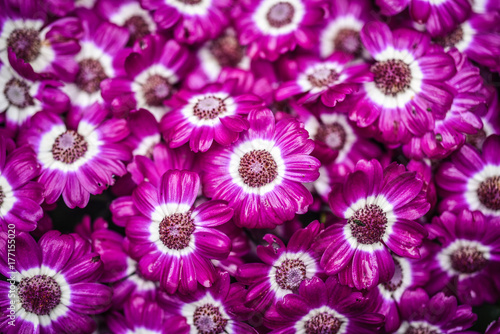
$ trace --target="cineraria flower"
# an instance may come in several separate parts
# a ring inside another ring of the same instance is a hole
[[[247,52],[251,58],[263,58],[272,61],[276,60],[280,55],[295,49],[297,45],[309,49],[313,47],[316,33],[326,13],[325,4],[322,0],[262,0],[258,1],[250,1],[242,4],[242,12],[235,22],[239,38],[241,44],[247,46]]]
[[[0,238],[0,270],[2,275],[13,278],[16,282],[15,317],[15,326],[10,326],[7,322],[9,318],[4,316],[0,325],[0,330],[5,334],[26,333],[62,333],[75,334],[92,333],[97,327],[95,322],[90,315],[104,312],[109,308],[112,294],[111,289],[104,285],[96,283],[102,272],[102,263],[97,253],[91,253],[90,244],[76,234],[62,235],[57,231],[49,231],[37,243],[28,233],[21,233],[16,236],[16,260],[13,269],[7,265],[7,234],[3,233]],[[0,306],[3,314],[9,314],[7,309],[10,305],[10,282],[1,281],[0,286]],[[11,271],[18,272],[11,276]]]
[[[443,293],[439,293],[430,298],[426,292],[421,288],[416,290],[408,290],[402,295],[400,305],[400,311],[403,322],[399,329],[395,334],[422,333],[462,334],[477,334],[477,332],[467,331],[478,317],[473,313],[470,305],[463,305],[457,306],[457,302],[455,296],[446,297]]]
[[[435,177],[437,184],[441,191],[443,198],[438,207],[440,212],[449,211],[460,211],[464,209],[471,211],[479,210],[486,216],[500,216],[500,161],[498,152],[500,152],[500,136],[496,135],[491,135],[485,140],[481,152],[469,144],[465,144],[462,148],[454,153],[451,157],[451,162],[446,162],[442,163]]]
[[[233,79],[220,83],[210,84],[198,91],[183,90],[174,95],[168,104],[173,109],[163,117],[160,125],[164,136],[172,148],[179,147],[189,141],[189,146],[193,152],[205,152],[211,147],[214,140],[218,143],[225,146],[232,144],[238,139],[240,132],[248,129],[249,124],[245,117],[250,111],[263,107],[264,103],[258,96],[251,94],[241,94],[240,84]]]
[[[278,238],[271,234],[267,234],[263,239],[269,244],[266,246],[257,246],[257,254],[264,263],[248,263],[240,266],[236,275],[239,282],[249,285],[249,290],[244,301],[256,311],[264,311],[278,302],[286,295],[296,292],[299,288],[302,282],[320,274],[322,271],[319,265],[319,254],[316,254],[311,248],[311,244],[319,232],[321,227],[318,221],[314,221],[305,228],[294,233],[287,246]]]
[[[368,52],[374,57],[375,61],[370,70],[373,75],[373,81],[366,82],[362,90],[355,97],[350,115],[351,120],[356,121],[358,126],[365,127],[373,126],[378,130],[381,140],[392,145],[406,142],[413,135],[422,135],[430,129],[434,123],[434,114],[443,115],[449,110],[453,100],[453,90],[442,82],[449,79],[456,73],[453,58],[438,49],[430,50],[430,40],[429,36],[417,31],[404,28],[397,29],[392,32],[387,25],[377,22],[370,22],[364,26],[361,32],[361,39]]]
[[[161,140],[161,136],[158,123],[154,116],[148,111],[140,108],[139,110],[132,112],[127,118],[130,133],[124,142],[128,147],[134,157],[138,155],[149,157],[153,157],[153,152],[157,144],[159,144]]]
[[[204,41],[215,38],[229,23],[227,11],[233,6],[233,0],[140,0],[142,7],[148,10],[154,10],[154,19],[159,27],[163,29],[171,29],[176,40],[183,43],[191,44]]]
[[[457,215],[446,211],[439,217],[434,217],[431,224],[426,226],[429,232],[429,238],[440,240],[441,246],[427,266],[433,278],[425,288],[432,294],[436,293],[446,286],[456,294],[459,301],[474,306],[478,306],[485,302],[491,304],[498,300],[499,294],[494,286],[500,286],[500,221],[486,221],[482,213],[478,211],[474,212],[463,210]]]
[[[97,1],[98,0],[46,0],[45,4],[47,9],[52,13],[58,16],[62,17],[66,16],[77,9],[81,8],[92,9]]]
[[[15,230],[24,231],[32,231],[36,229],[38,220],[43,217],[43,211],[40,205],[43,201],[43,186],[36,182],[31,181],[40,174],[40,166],[37,164],[36,157],[32,149],[26,146],[15,149],[13,143],[9,140],[0,135],[0,230],[4,230],[11,224],[15,224]]]
[[[230,251],[231,242],[225,234],[214,228],[225,223],[231,219],[233,210],[221,201],[209,201],[193,208],[199,189],[200,183],[199,176],[195,173],[187,171],[169,170],[162,176],[160,185],[157,187],[150,183],[143,182],[135,189],[132,197],[134,206],[141,213],[130,218],[126,226],[126,234],[132,243],[133,255],[139,262],[139,269],[145,278],[156,281],[160,281],[161,287],[169,293],[175,293],[178,289],[183,293],[193,292],[199,283],[207,288],[215,281],[216,271],[209,259],[226,259]]]
[[[76,129],[68,128],[59,116],[48,112],[39,112],[32,118],[30,126],[26,128],[19,138],[20,142],[29,144],[34,150],[41,168],[41,174],[37,181],[45,186],[45,202],[49,204],[55,203],[62,194],[64,201],[68,207],[73,208],[77,206],[82,208],[86,206],[91,195],[100,194],[110,185],[115,184],[114,176],[121,176],[127,173],[123,161],[130,160],[130,154],[122,143],[118,143],[128,135],[126,120],[106,119],[108,112],[97,104],[84,109],[83,116]]]
[[[344,100],[348,94],[358,91],[360,83],[368,81],[372,79],[372,75],[369,71],[369,65],[364,63],[358,64],[349,64],[353,57],[342,52],[335,52],[330,56],[324,60],[320,60],[315,57],[301,57],[284,64],[285,72],[293,80],[282,83],[276,91],[275,95],[277,102],[293,96],[298,96],[297,104],[311,103],[315,102],[319,97],[324,105],[329,107],[333,107],[339,102]]]
[[[143,108],[151,112],[159,122],[168,109],[162,104],[166,99],[170,98],[174,90],[174,86],[185,74],[190,59],[188,51],[174,40],[167,41],[158,35],[144,37],[141,43],[136,45],[133,52],[127,58],[125,64],[126,75],[107,79],[102,82],[102,96],[105,101],[110,103],[114,112],[125,115],[131,110]]]
[[[359,289],[370,288],[393,277],[395,267],[389,249],[401,257],[420,258],[418,248],[427,234],[425,229],[415,220],[421,217],[428,211],[430,206],[426,200],[422,181],[415,177],[415,172],[406,172],[404,166],[394,163],[383,169],[379,162],[375,160],[368,161],[362,160],[356,166],[353,172],[346,177],[344,183],[334,183],[329,199],[329,204],[334,214],[341,219],[322,232],[315,243],[318,251],[324,251],[320,263],[328,275],[339,274],[340,282]]]
[[[313,141],[308,139],[308,135],[302,124],[292,118],[286,118],[276,122],[274,115],[267,109],[253,110],[248,116],[250,126],[248,131],[242,132],[238,141],[228,147],[217,147],[208,152],[202,165],[204,169],[204,192],[210,197],[227,201],[235,211],[234,220],[237,225],[252,228],[271,228],[293,218],[296,213],[301,214],[307,212],[308,207],[313,201],[312,194],[300,183],[307,182],[312,182],[318,178],[319,160],[309,155],[314,147]]]
[[[317,277],[302,282],[297,294],[288,294],[277,305],[278,316],[265,323],[268,327],[274,329],[270,334],[318,333],[343,334],[377,333],[385,318],[377,313],[373,313],[369,296],[364,295],[338,283],[335,277],[329,277],[325,283]]]
[[[80,49],[78,41],[82,33],[79,19],[69,17],[57,20],[47,25],[47,20],[40,15],[41,9],[37,2],[26,0],[21,7],[21,13],[18,13],[3,0],[0,14],[0,60],[5,64],[9,64],[19,72],[26,71],[47,74],[66,81],[73,80],[78,70],[74,57]]]

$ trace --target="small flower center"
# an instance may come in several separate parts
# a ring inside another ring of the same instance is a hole
[[[307,76],[307,78],[312,85],[312,86],[320,88],[324,88],[329,86],[336,82],[339,77],[339,75],[335,70],[326,68],[322,67],[324,68],[318,68],[311,74]]]
[[[193,318],[193,322],[197,329],[199,334],[219,334],[224,332],[228,322],[221,314],[219,308],[211,304],[205,304],[205,305],[197,307],[194,313]]]
[[[424,325],[412,325],[406,330],[405,334],[441,334],[441,333]]]
[[[205,119],[215,119],[221,114],[227,111],[226,106],[223,99],[213,96],[205,96],[197,102],[194,107],[193,114],[199,118],[200,120]]]
[[[202,0],[177,0],[178,2],[183,3],[189,5],[196,5],[202,2]]]
[[[150,33],[148,24],[145,20],[141,15],[134,15],[125,21],[124,25],[128,30],[130,34],[128,45],[133,45],[134,42],[142,38]]]
[[[67,130],[67,131],[58,136],[55,141],[52,147],[52,152],[54,160],[60,161],[67,164],[71,164],[82,157],[87,151],[88,145],[83,136],[73,130]]]
[[[342,322],[336,317],[334,315],[327,312],[323,312],[315,316],[307,321],[304,326],[306,334],[322,334],[326,333],[331,334],[337,334],[342,324]]]
[[[393,292],[397,290],[402,285],[403,281],[403,271],[399,261],[393,258],[395,266],[395,271],[393,276],[391,280],[387,282],[382,283],[383,287],[388,291]]]
[[[280,28],[289,24],[292,22],[295,12],[295,8],[291,4],[287,2],[279,2],[271,7],[266,15],[269,25],[275,28]]]
[[[411,78],[411,71],[409,66],[401,60],[397,59],[392,59],[375,63],[371,68],[371,70],[374,75],[374,80],[376,87],[386,95],[390,95],[394,96],[410,87]]]
[[[453,47],[463,40],[464,35],[463,30],[461,26],[457,26],[459,27],[449,34],[443,37],[438,37],[434,39],[435,43],[436,43],[444,47],[449,47],[449,48]]]
[[[326,143],[331,149],[336,150],[340,150],[344,147],[346,139],[346,133],[343,126],[336,122],[331,124],[324,124],[319,127],[316,135],[315,139]]]
[[[24,29],[15,29],[9,36],[7,40],[7,45],[11,48],[18,58],[22,59],[26,62],[30,62],[34,60],[39,56],[41,47],[41,42],[38,31],[30,28]]]
[[[272,155],[267,150],[254,150],[247,153],[240,159],[239,173],[245,184],[251,187],[256,188],[260,187],[272,182],[278,176],[277,165]]]
[[[351,29],[341,29],[337,34],[334,39],[334,47],[336,51],[341,51],[347,54],[355,55],[359,55],[361,52],[362,46],[359,33],[358,31]]]
[[[29,92],[29,87],[25,81],[20,80],[13,78],[7,82],[4,89],[4,94],[9,103],[19,108],[25,108],[28,106],[34,105],[34,101],[32,97]]]
[[[35,275],[37,276],[23,278],[17,287],[19,299],[22,306],[26,311],[40,315],[47,315],[59,304],[61,297],[61,289],[58,283],[51,277],[44,275]]]
[[[172,87],[169,82],[168,79],[160,75],[151,75],[146,82],[142,87],[143,96],[147,104],[151,106],[163,106],[163,101],[169,97],[172,91]]]
[[[191,212],[189,211],[185,213],[176,213],[168,216],[164,218],[160,224],[159,229],[160,239],[163,243],[166,246],[170,249],[177,250],[181,250],[188,247],[192,234],[195,230],[194,220],[191,217]]]
[[[79,62],[79,71],[75,81],[77,86],[82,90],[90,94],[96,92],[100,89],[100,84],[107,76],[101,63],[97,60],[88,58],[83,60]]]
[[[239,64],[242,59],[244,55],[244,49],[239,43],[238,39],[234,36],[226,34],[218,38],[211,43],[208,49],[217,60],[221,67],[235,67]]]
[[[0,185],[0,209],[4,201],[5,197],[6,197],[2,187]]]
[[[476,272],[482,270],[486,266],[488,261],[484,256],[483,252],[479,251],[476,246],[464,246],[454,252],[450,257],[452,268],[459,272],[468,274]]]
[[[276,282],[282,289],[289,290],[297,290],[302,282],[306,276],[306,267],[303,261],[296,259],[287,259],[277,268],[276,273]]]
[[[494,176],[487,179],[481,183],[477,191],[478,196],[480,201],[483,205],[489,209],[494,210],[500,210],[500,176]]]
[[[380,242],[385,232],[388,220],[385,213],[378,205],[370,204],[361,209],[357,210],[348,220],[353,235],[360,244],[372,244]]]

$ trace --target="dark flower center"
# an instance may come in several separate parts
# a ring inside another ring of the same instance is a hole
[[[236,67],[242,59],[244,55],[244,51],[243,47],[239,44],[238,39],[234,36],[226,34],[218,38],[211,43],[208,49],[217,60],[221,67]]]
[[[374,75],[374,80],[376,87],[386,95],[390,95],[394,96],[410,87],[411,78],[411,71],[409,66],[401,60],[397,59],[392,59],[390,60],[378,62],[371,66],[371,70]]]
[[[160,238],[164,245],[170,249],[179,250],[186,248],[189,244],[192,235],[195,230],[194,220],[191,217],[191,212],[189,211],[185,213],[176,213],[168,216],[164,218],[160,224],[159,230]]]
[[[96,92],[100,89],[100,84],[107,76],[101,63],[97,60],[88,58],[90,59],[85,59],[79,62],[79,71],[75,81],[77,86],[82,90],[90,94]]]
[[[41,42],[38,31],[30,28],[24,29],[17,29],[12,32],[9,36],[7,40],[7,45],[11,48],[18,58],[22,59],[26,62],[30,62],[34,60],[39,56],[41,47]]]
[[[342,324],[342,322],[332,314],[327,312],[323,312],[315,316],[307,321],[304,326],[306,334],[336,334],[339,330]]]
[[[353,235],[360,244],[373,244],[381,241],[386,229],[387,221],[386,215],[382,209],[376,205],[372,204],[366,206],[363,208],[356,211],[348,220]]]
[[[2,187],[0,185],[0,209],[4,201],[5,197],[6,197]]]
[[[480,201],[484,205],[489,209],[494,210],[500,210],[500,176],[494,176],[487,179],[481,183],[477,191],[478,196]]]
[[[142,38],[150,33],[148,25],[144,18],[140,15],[134,15],[125,21],[124,25],[128,30],[130,34],[128,45],[133,45],[134,42]]]
[[[483,129],[479,129],[476,134],[468,134],[466,138],[467,142],[474,146],[479,147],[480,147],[486,138],[487,137],[486,133]]]
[[[457,44],[462,41],[464,36],[462,27],[458,25],[458,28],[454,30],[454,31],[443,37],[438,37],[434,39],[435,43],[436,43],[444,47],[453,47]]]
[[[223,99],[213,96],[206,96],[199,100],[194,107],[193,114],[199,118],[200,120],[205,119],[214,119],[218,117],[222,113],[226,112],[226,106]]]
[[[202,2],[202,0],[176,0],[179,2],[190,5],[194,5],[198,4]]]
[[[341,29],[337,34],[334,39],[334,47],[336,51],[341,51],[345,53],[355,55],[360,55],[362,47],[359,32],[355,30],[351,29]]]
[[[428,328],[428,327],[423,325],[419,325],[415,326],[416,325],[412,325],[406,330],[405,334],[441,334],[440,332],[433,329]]]
[[[318,68],[311,74],[307,76],[307,78],[312,85],[312,86],[316,87],[321,88],[327,87],[333,84],[339,78],[339,74],[334,70],[326,68]]]
[[[44,275],[37,275],[32,277],[22,279],[18,286],[18,295],[23,308],[28,312],[34,313],[38,315],[47,315],[59,304],[61,297],[61,289],[58,283],[51,277]]]
[[[151,75],[146,82],[142,87],[143,95],[145,100],[148,105],[153,106],[163,106],[163,101],[169,97],[172,91],[172,87],[169,82],[168,79],[160,75]]]
[[[193,317],[193,322],[197,329],[199,334],[219,334],[224,332],[228,322],[221,314],[219,308],[211,304],[206,304],[196,308]]]
[[[88,149],[88,145],[83,136],[73,130],[68,130],[57,137],[52,147],[53,158],[64,163],[69,164],[73,163],[84,155]]]
[[[4,89],[4,94],[6,98],[10,104],[22,109],[28,106],[34,105],[34,101],[32,97],[29,92],[29,88],[28,84],[24,81],[16,79],[17,78],[13,78],[7,82]]]
[[[404,274],[401,266],[398,260],[397,260],[393,257],[394,262],[395,266],[395,271],[393,276],[391,280],[387,282],[382,283],[383,287],[388,291],[393,292],[397,290],[402,285],[403,281]]]
[[[275,278],[277,283],[282,289],[291,290],[297,290],[302,282],[306,276],[306,267],[303,261],[296,259],[286,259],[277,269]]]
[[[286,2],[279,2],[271,7],[266,15],[269,25],[275,28],[279,28],[289,24],[292,22],[295,13],[295,9],[290,3]]]
[[[316,135],[315,139],[323,142],[327,144],[331,149],[336,150],[340,150],[344,147],[346,138],[346,133],[343,126],[336,122],[331,124],[324,124],[319,127]]]
[[[464,246],[454,252],[450,257],[452,268],[459,272],[464,273],[473,273],[482,270],[486,266],[488,261],[484,256],[483,252],[479,251],[477,247],[471,246]]]
[[[272,155],[267,150],[255,150],[245,154],[240,160],[239,173],[242,178],[244,183],[251,187],[256,188],[260,187],[272,182],[278,176],[277,165]]]

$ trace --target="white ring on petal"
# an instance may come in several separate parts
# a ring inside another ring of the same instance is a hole
[[[412,267],[410,263],[407,259],[397,256],[393,255],[393,260],[398,262],[401,268],[401,284],[396,290],[392,291],[386,289],[383,284],[379,284],[378,288],[381,294],[386,300],[390,300],[394,299],[397,302],[399,302],[401,297],[405,290],[413,284]],[[388,282],[391,283],[391,281]]]
[[[336,62],[332,62],[328,61],[314,64],[310,66],[298,76],[297,80],[297,84],[301,87],[303,92],[308,92],[311,94],[315,94],[319,93],[328,89],[328,87],[333,86],[342,82],[346,79],[346,75],[342,73],[344,66]],[[319,87],[313,85],[308,78],[308,76],[314,76],[318,70],[331,70],[335,72],[339,77],[332,83],[327,86]]]
[[[400,327],[396,333],[394,334],[405,334],[412,325],[415,328],[421,327],[429,329],[429,333],[433,331],[437,333],[441,333],[442,332],[440,328],[424,321],[411,321],[410,323],[407,321],[403,321]]]
[[[211,294],[207,292],[204,297],[194,302],[184,304],[180,310],[181,315],[185,317],[186,321],[190,326],[190,330],[189,334],[197,334],[198,331],[194,323],[194,314],[197,308],[209,304],[213,306],[218,308],[219,311],[222,318],[228,320],[227,324],[224,331],[226,333],[235,333],[232,325],[232,320],[230,316],[226,312],[224,306],[221,301],[215,300]]]
[[[202,0],[196,4],[190,4],[184,3],[180,0],[164,0],[166,4],[171,6],[175,8],[184,15],[191,16],[206,16],[208,13],[208,11],[212,4],[212,0]]]
[[[485,165],[483,169],[475,174],[469,178],[467,185],[467,189],[464,195],[465,199],[468,204],[471,211],[479,210],[484,214],[492,216],[500,216],[500,210],[493,210],[486,207],[480,200],[478,195],[478,191],[482,182],[491,177],[500,176],[500,166],[492,165]]]
[[[124,4],[118,8],[116,12],[110,16],[109,21],[117,25],[122,26],[131,18],[136,16],[140,16],[148,26],[148,30],[153,34],[156,30],[156,25],[148,11],[147,11],[140,6],[139,3],[133,2],[129,2],[131,3]]]
[[[301,0],[263,0],[258,6],[253,16],[253,21],[260,30],[265,34],[275,36],[289,34],[295,31],[299,26],[302,21],[305,14],[305,7]],[[292,6],[294,10],[292,21],[288,24],[278,28],[270,25],[267,19],[267,15],[271,8],[280,3],[286,3]]]
[[[488,261],[491,256],[491,248],[475,240],[457,239],[449,245],[441,250],[437,255],[437,259],[439,263],[442,270],[446,272],[451,276],[458,276],[459,280],[474,276],[480,272],[470,273],[463,273],[456,270],[452,267],[452,263],[450,258],[454,253],[462,248],[467,247],[476,248],[484,257]]]
[[[326,26],[321,33],[320,38],[320,56],[323,58],[330,56],[335,50],[335,46],[334,42],[338,34],[342,30],[347,29],[355,31],[360,32],[365,23],[361,21],[355,17],[351,15],[337,17]],[[362,46],[361,40],[359,42],[360,46]]]
[[[349,320],[348,318],[340,314],[336,311],[325,305],[321,307],[310,310],[308,314],[304,316],[298,321],[296,322],[294,327],[297,333],[306,333],[306,329],[305,326],[308,321],[318,315],[323,313],[327,313],[332,315],[340,321],[341,323],[340,327],[336,334],[345,334],[347,331]]]
[[[213,93],[208,93],[196,95],[190,98],[187,105],[184,106],[181,110],[181,112],[186,119],[192,124],[198,127],[206,126],[213,127],[220,124],[220,119],[226,116],[235,115],[237,109],[237,105],[232,97],[228,93],[224,92],[217,92]],[[214,97],[223,100],[219,103],[223,103],[227,111],[221,113],[216,117],[212,119],[200,119],[198,116],[194,115],[194,109],[198,103],[209,97]]]
[[[17,200],[13,193],[13,189],[6,178],[4,176],[0,175],[0,189],[2,192],[4,196],[2,200],[2,204],[0,204],[0,217],[5,217],[13,207]]]

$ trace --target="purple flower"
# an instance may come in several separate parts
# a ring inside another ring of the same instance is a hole
[[[500,110],[499,99],[497,91],[494,86],[485,86],[481,93],[486,96],[486,104],[487,108],[481,108],[475,112],[477,116],[479,116],[484,127],[475,134],[469,135],[467,137],[467,142],[479,149],[481,149],[486,138],[493,134],[500,134],[500,117],[498,117]]]
[[[257,246],[257,254],[263,263],[248,263],[240,266],[236,275],[239,282],[249,285],[249,290],[244,301],[256,311],[263,311],[273,306],[285,296],[296,292],[303,281],[310,279],[322,273],[319,263],[319,254],[316,254],[311,248],[311,244],[319,232],[321,227],[318,221],[314,221],[305,228],[294,233],[287,246],[278,238],[271,234],[267,234],[263,239],[269,244],[266,246]]]
[[[456,294],[459,301],[474,306],[478,306],[485,302],[492,303],[498,300],[499,294],[495,286],[500,287],[500,221],[486,220],[480,211],[472,212],[464,210],[457,215],[445,211],[441,216],[433,218],[432,224],[426,226],[429,232],[429,238],[439,240],[441,246],[427,266],[433,278],[425,288],[432,294],[441,291],[445,286]]]
[[[438,208],[440,212],[449,211],[458,211],[465,209],[472,211],[480,210],[485,216],[500,216],[500,161],[498,152],[500,151],[500,136],[496,135],[491,135],[485,141],[482,148],[482,152],[468,144],[465,145],[451,156],[451,161],[442,163],[436,174],[436,181],[443,199],[439,204]]]
[[[204,192],[210,197],[227,201],[235,212],[234,220],[236,225],[252,228],[271,228],[293,218],[296,213],[305,213],[313,200],[311,194],[301,183],[315,181],[318,176],[319,161],[310,155],[314,146],[302,124],[292,118],[287,118],[276,122],[274,116],[270,110],[266,109],[252,111],[248,117],[250,126],[248,131],[242,132],[239,139],[229,147],[217,147],[208,152],[202,165],[204,169]]]
[[[108,112],[98,105],[95,104],[85,109],[83,116],[76,129],[67,126],[59,116],[46,112],[39,112],[32,119],[31,124],[20,136],[20,142],[29,144],[35,152],[42,171],[37,181],[45,186],[45,200],[47,204],[55,203],[62,194],[64,201],[70,208],[86,206],[89,200],[90,194],[99,194],[115,182],[114,176],[121,176],[127,173],[123,161],[130,160],[130,154],[120,142],[128,135],[128,129],[125,120],[107,119]]]
[[[134,157],[140,155],[148,158],[152,157],[156,146],[161,142],[161,136],[158,123],[154,116],[151,113],[144,109],[139,109],[139,110],[132,112],[127,118],[130,133],[124,142],[128,147]]]
[[[317,277],[313,277],[311,280],[307,280],[302,283],[297,294],[288,294],[276,306],[278,314],[275,318],[266,322],[266,326],[274,329],[270,334],[319,333],[343,334],[378,333],[378,329],[382,326],[384,319],[382,315],[372,312],[372,304],[369,297],[348,287],[340,285],[334,277],[329,277],[325,283]]]
[[[16,317],[14,327],[8,325],[5,316],[0,325],[0,330],[5,333],[69,333],[73,334],[82,333],[92,333],[96,328],[95,322],[90,315],[104,312],[109,308],[112,294],[110,287],[96,283],[102,272],[102,263],[97,253],[92,253],[90,244],[76,234],[62,235],[57,231],[49,231],[37,243],[28,233],[21,233],[15,237],[16,252],[15,271],[14,279],[17,283],[17,295],[18,299],[15,305]],[[10,277],[12,271],[7,264],[7,234],[3,233],[0,238],[0,269],[3,276]],[[9,305],[9,282],[0,282],[0,306],[5,314],[9,313],[6,309]]]
[[[249,254],[251,245],[249,239],[247,235],[243,229],[239,228],[231,221],[227,223],[219,226],[218,229],[228,236],[231,241],[231,251],[226,259],[218,260],[213,259],[212,262],[215,267],[227,272],[231,275],[235,277],[239,267],[245,263],[245,256]]]
[[[5,230],[8,225],[14,224],[16,230],[23,231],[32,231],[36,229],[38,220],[43,217],[43,211],[40,205],[43,201],[43,186],[36,182],[31,181],[40,174],[40,167],[37,163],[35,155],[31,147],[24,146],[13,150],[13,142],[0,135],[0,229]]]
[[[329,199],[329,203],[334,215],[342,219],[336,222],[321,233],[316,243],[317,251],[324,251],[320,264],[329,275],[339,274],[340,282],[359,289],[370,288],[381,282],[388,281],[394,274],[394,263],[389,250],[402,257],[419,258],[420,256],[418,248],[427,234],[424,228],[414,220],[418,219],[426,213],[430,206],[426,199],[422,181],[415,177],[415,172],[406,172],[404,166],[394,163],[383,169],[377,160],[366,161],[362,160],[356,166],[353,172],[348,175],[343,183],[334,184]]]
[[[72,0],[47,0],[44,4],[49,12],[54,13],[55,15],[63,17],[76,10],[81,8],[92,9],[97,1],[98,0],[76,0],[78,1]]]
[[[500,321],[498,320],[491,323],[486,330],[485,334],[500,334]]]
[[[214,228],[225,223],[231,219],[233,210],[221,201],[208,201],[193,209],[193,205],[199,191],[200,181],[197,174],[189,171],[170,170],[163,175],[159,187],[147,182],[141,183],[135,190],[133,194],[133,203],[139,214],[129,218],[126,227],[126,235],[131,240],[132,254],[139,262],[139,269],[145,278],[156,281],[160,281],[161,287],[169,293],[174,293],[179,289],[183,294],[196,290],[198,282],[207,288],[215,281],[216,271],[210,259],[226,259],[231,249],[231,243],[227,235]]]

